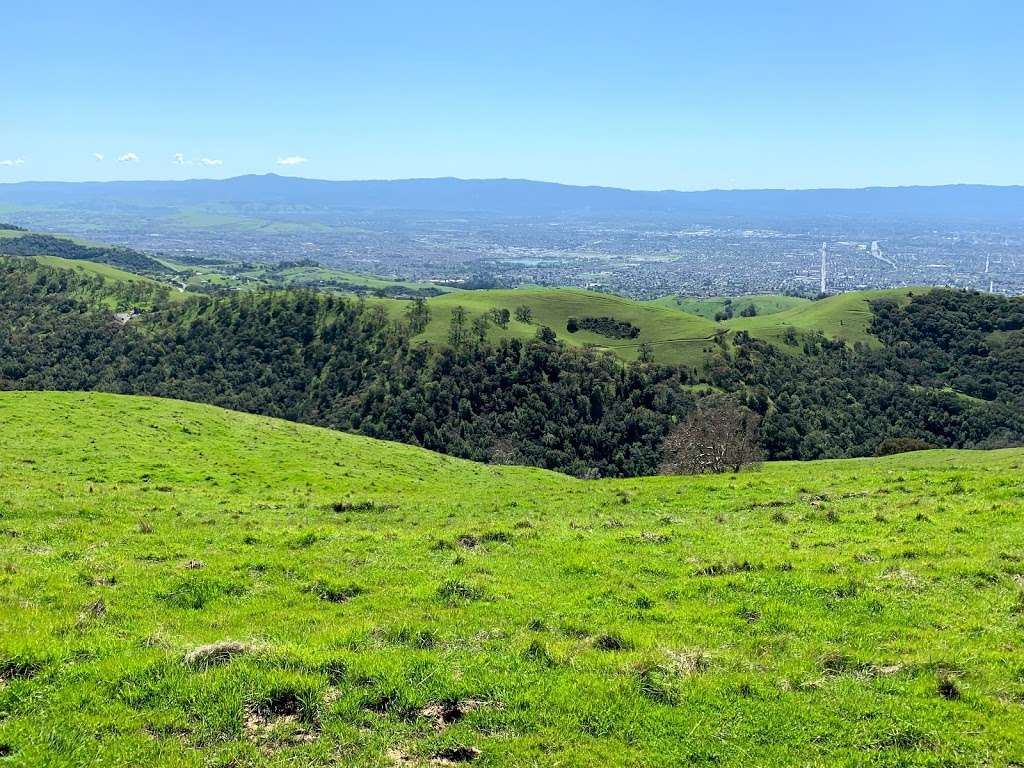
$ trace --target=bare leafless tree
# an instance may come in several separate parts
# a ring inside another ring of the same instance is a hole
[[[489,463],[501,465],[511,465],[523,463],[523,458],[515,442],[507,438],[499,438],[495,440],[491,450]]]
[[[739,472],[743,467],[757,464],[763,459],[759,446],[761,417],[755,412],[724,397],[713,397],[701,402],[685,422],[673,428],[667,436],[663,445],[664,460],[659,469],[664,474],[689,474],[720,473],[729,470]]]

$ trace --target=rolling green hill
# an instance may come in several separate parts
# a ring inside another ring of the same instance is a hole
[[[53,256],[37,256],[33,258],[38,262],[53,267],[71,270],[81,273],[101,276],[105,279],[120,283],[137,283],[147,285],[166,285],[147,277],[113,267],[107,264],[98,263],[85,260],[74,260]],[[190,294],[177,290],[171,290],[167,295],[168,299],[174,301],[185,300]]]
[[[718,313],[724,310],[727,300],[733,307],[736,315],[746,308],[754,306],[759,316],[772,314],[811,303],[810,299],[778,295],[751,295],[732,297],[689,297],[670,295],[647,303],[697,315],[712,321]]]
[[[529,324],[511,320],[506,329],[492,323],[486,337],[492,342],[503,337],[525,339],[535,336],[540,325],[552,328],[560,339],[573,346],[589,345],[608,350],[625,361],[637,359],[641,343],[649,345],[655,362],[700,368],[713,350],[716,333],[742,331],[782,346],[788,328],[800,333],[819,331],[827,337],[878,344],[867,331],[870,319],[869,299],[887,296],[905,299],[906,289],[868,291],[836,295],[817,301],[781,296],[750,296],[733,298],[734,318],[717,324],[712,319],[724,306],[725,298],[692,299],[671,296],[647,303],[613,295],[568,288],[528,288],[464,291],[433,284],[391,280],[337,270],[317,264],[273,265],[210,264],[194,265],[137,256],[168,271],[167,280],[198,290],[213,288],[229,289],[309,287],[348,292],[396,292],[408,296],[444,293],[429,299],[432,320],[418,338],[436,343],[447,342],[452,310],[458,305],[466,309],[470,321],[493,310],[506,309],[512,314],[519,305],[529,306],[534,316]],[[635,325],[640,331],[635,337],[610,338],[590,330],[566,331],[569,318],[604,318]],[[84,252],[75,258],[84,258],[90,252],[101,253],[103,247],[16,231],[0,231],[11,243],[23,241],[26,234],[46,242],[66,242]],[[401,318],[408,306],[402,301],[379,299],[392,317]],[[127,280],[126,265],[110,263],[109,277]],[[744,318],[738,314],[749,304],[758,309],[756,317]],[[46,254],[52,265],[65,266],[64,259]],[[85,266],[86,270],[103,273],[102,269]]]
[[[13,765],[286,766],[402,766],[463,763],[485,766],[1015,765],[1024,761],[1024,643],[1024,451],[926,452],[882,459],[778,464],[731,476],[581,481],[539,470],[474,464],[404,446],[176,401],[99,394],[3,392],[0,403],[0,762]]]
[[[19,256],[26,257],[49,256],[72,260],[84,260],[108,265],[120,269],[147,275],[167,275],[171,270],[159,261],[137,251],[128,248],[91,243],[66,236],[43,234],[20,230],[0,230],[0,255]]]
[[[503,336],[525,338],[535,335],[539,326],[550,326],[562,341],[579,346],[586,344],[609,350],[624,360],[636,359],[640,343],[651,344],[655,362],[699,367],[713,348],[716,332],[748,331],[752,336],[786,347],[784,337],[789,327],[799,334],[819,331],[828,338],[877,345],[878,341],[868,331],[871,319],[870,300],[887,297],[906,301],[907,289],[876,290],[839,294],[817,301],[780,296],[742,297],[734,300],[740,309],[748,299],[765,310],[753,317],[739,317],[719,323],[685,309],[698,310],[706,314],[722,300],[678,300],[674,297],[656,302],[639,302],[614,295],[564,288],[521,288],[505,290],[462,291],[430,300],[431,323],[419,337],[439,344],[446,342],[453,307],[463,306],[471,319],[499,307],[513,312],[518,305],[526,305],[534,312],[531,324],[511,321],[507,330],[490,325],[488,337],[492,341]],[[567,332],[566,323],[570,317],[595,317],[608,316],[631,323],[642,330],[634,339],[610,339],[589,331]],[[403,309],[402,303],[388,305],[389,310],[396,318]]]
[[[491,324],[488,338],[494,340],[502,337],[527,338],[535,336],[540,326],[549,326],[560,339],[573,346],[591,345],[611,351],[624,360],[636,360],[640,343],[650,343],[656,362],[698,366],[704,361],[705,349],[712,345],[717,328],[715,324],[699,317],[608,294],[565,288],[517,288],[519,289],[462,291],[430,299],[431,322],[420,338],[437,343],[446,342],[453,308],[460,305],[467,310],[470,320],[491,310],[505,308],[514,315],[506,330]],[[566,330],[569,317],[609,317],[632,324],[640,329],[638,337],[625,339],[611,338],[584,329],[571,334]],[[532,323],[521,323],[514,319],[515,309],[522,304],[532,310]]]
[[[426,295],[443,293],[455,290],[451,287],[425,283],[387,279],[359,273],[349,272],[314,263],[296,263],[291,265],[269,264],[244,264],[237,262],[225,262],[206,264],[191,264],[164,259],[163,263],[175,270],[191,288],[215,287],[246,290],[269,287],[274,288],[308,287],[345,292],[404,292],[410,295],[422,294]]]
[[[851,344],[858,341],[874,345],[879,342],[868,332],[871,316],[868,302],[879,298],[906,299],[908,290],[925,291],[929,289],[884,289],[837,294],[817,301],[788,296],[741,296],[730,299],[734,310],[733,318],[721,322],[721,326],[732,331],[746,331],[754,336],[776,344],[783,344],[783,337],[789,327],[799,333],[819,331],[828,338],[844,340]],[[669,296],[648,303],[701,316],[711,321],[725,306],[726,297],[696,298]],[[755,306],[758,314],[753,317],[742,317],[739,312],[751,305]]]
[[[868,331],[871,320],[870,300],[889,298],[905,302],[909,289],[888,289],[837,294],[820,300],[799,305],[790,309],[771,314],[752,317],[736,317],[721,324],[733,331],[748,331],[754,336],[773,343],[782,343],[787,328],[792,328],[799,333],[819,331],[830,339],[841,339],[851,344],[859,341],[871,345],[879,345],[878,341]],[[919,292],[928,289],[915,289]]]
[[[43,264],[54,267],[74,270],[82,273],[98,275],[116,282],[145,282],[154,283],[151,279],[105,264],[82,260],[74,260],[53,256],[34,256],[33,258]]]

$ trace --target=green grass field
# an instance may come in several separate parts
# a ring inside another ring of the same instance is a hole
[[[142,283],[156,285],[166,285],[150,278],[116,268],[105,264],[84,260],[71,260],[53,256],[34,256],[33,259],[42,264],[52,267],[71,270],[81,273],[98,275],[113,282],[134,283]],[[182,301],[193,295],[187,292],[182,292],[172,287],[167,296],[170,301]]]
[[[258,232],[266,234],[315,234],[332,231],[332,227],[314,222],[298,222],[276,221],[229,213],[223,213],[215,210],[184,209],[162,218],[164,224],[190,229],[221,229],[233,231]]]
[[[841,339],[851,344],[859,341],[873,346],[881,343],[868,332],[871,318],[869,301],[881,298],[906,299],[909,289],[887,289],[838,294],[776,313],[746,318],[738,316],[721,324],[733,331],[747,330],[754,336],[780,345],[787,327],[792,327],[799,333],[818,330],[831,339]],[[920,292],[926,289],[912,289]]]
[[[179,272],[191,273],[187,283],[194,287],[205,284],[243,289],[257,289],[263,287],[284,288],[302,286],[316,286],[321,283],[342,282],[365,287],[372,290],[391,288],[421,289],[430,288],[445,292],[458,290],[450,287],[424,283],[387,279],[364,274],[344,271],[324,266],[297,266],[284,269],[272,269],[270,265],[254,265],[252,269],[228,272],[216,265],[192,265],[161,258],[162,263]]]
[[[1010,766],[1024,763],[1024,451],[928,452],[874,460],[771,464],[736,476],[580,481],[539,470],[478,465],[408,447],[176,401],[97,394],[4,392],[0,405],[0,764],[24,766],[403,766],[466,763],[483,766]]]
[[[124,270],[107,264],[81,259],[70,259],[49,255],[39,255],[30,257],[40,263],[51,267],[70,270],[85,274],[98,275],[110,281],[120,283],[138,283],[167,285],[149,277]],[[86,247],[107,247],[102,244],[78,238],[62,235],[47,235],[71,241]],[[3,239],[20,237],[30,233],[13,230],[0,230],[0,243]],[[173,301],[180,301],[191,295],[177,290],[177,286],[171,286],[172,290],[167,297]],[[0,244],[0,254],[4,249]]]
[[[430,299],[431,322],[420,338],[442,344],[447,340],[452,308],[462,305],[471,319],[492,309],[503,307],[512,311],[521,304],[531,307],[534,317],[531,325],[512,321],[506,331],[491,325],[489,336],[491,341],[503,337],[531,338],[542,324],[549,326],[568,344],[579,346],[587,344],[610,350],[624,360],[636,359],[640,342],[651,343],[655,362],[700,367],[712,347],[716,331],[748,331],[754,336],[784,347],[783,337],[788,327],[802,333],[820,331],[829,338],[839,338],[849,342],[879,343],[868,331],[871,317],[869,300],[885,297],[906,299],[907,289],[865,291],[840,294],[816,301],[780,296],[743,297],[735,300],[740,308],[751,300],[764,310],[752,318],[738,317],[718,324],[692,311],[698,309],[705,314],[722,300],[678,300],[674,297],[656,302],[639,302],[614,295],[563,288],[521,288],[506,290],[465,291]],[[571,335],[565,328],[568,317],[609,316],[632,323],[642,330],[636,339],[611,339],[583,330]],[[402,310],[401,303],[387,305],[396,317]]]
[[[729,297],[737,317],[743,309],[753,305],[759,316],[768,315],[806,305],[811,303],[810,299],[778,295],[747,295],[743,296]],[[725,308],[727,297],[708,297],[704,298],[670,295],[647,303],[697,315],[713,321],[716,315]]]
[[[82,260],[73,260],[52,256],[33,256],[37,262],[53,267],[73,270],[81,273],[99,275],[109,280],[121,282],[155,283],[151,279],[104,264]]]
[[[656,362],[697,366],[701,364],[717,330],[716,325],[702,318],[608,294],[565,288],[520,288],[516,289],[462,291],[430,299],[431,322],[420,338],[437,343],[447,343],[451,313],[455,306],[464,306],[471,319],[492,309],[504,308],[513,313],[509,327],[504,330],[492,324],[489,334],[490,341],[505,337],[526,339],[534,337],[540,325],[552,328],[560,339],[573,346],[593,345],[613,352],[624,360],[636,360],[639,345],[644,342],[651,344]],[[567,332],[566,325],[569,317],[603,317],[629,322],[641,329],[639,336],[631,339],[613,339],[588,331]],[[530,306],[533,315],[531,324],[521,323],[514,320],[514,311],[520,305]]]
[[[370,289],[383,289],[394,287],[413,289],[431,288],[446,292],[457,290],[450,287],[418,282],[386,279],[364,274],[339,270],[323,266],[298,266],[270,273],[284,285],[306,285],[315,284],[319,281],[339,281],[364,286]]]

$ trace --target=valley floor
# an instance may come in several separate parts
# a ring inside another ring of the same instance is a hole
[[[0,392],[0,765],[371,766],[434,764],[591,766],[1018,765],[1024,762],[1024,451],[934,451],[875,460],[769,464],[760,470],[729,476],[581,481],[539,470],[474,464],[404,446],[177,401],[98,394]]]

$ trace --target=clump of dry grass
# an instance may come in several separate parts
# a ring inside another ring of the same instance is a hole
[[[245,653],[251,650],[251,646],[246,643],[230,640],[224,640],[200,646],[187,653],[184,658],[184,664],[189,667],[202,669],[226,663],[234,657]]]

